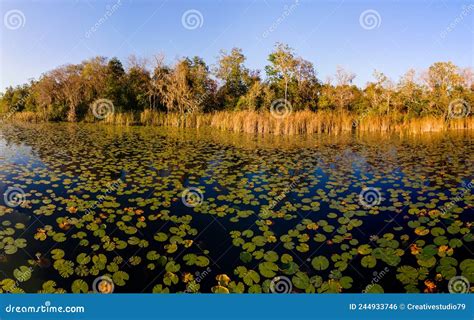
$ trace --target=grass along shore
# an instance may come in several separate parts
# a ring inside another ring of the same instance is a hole
[[[224,131],[259,134],[289,135],[325,133],[334,134],[353,131],[372,132],[406,131],[410,133],[439,132],[447,130],[474,130],[474,117],[466,117],[446,120],[441,118],[428,116],[424,117],[408,118],[402,115],[398,116],[385,116],[359,115],[351,113],[347,113],[300,111],[291,113],[281,117],[274,116],[271,112],[237,111],[225,111],[209,113],[188,114],[168,113],[146,110],[140,113],[113,113],[99,121],[89,114],[85,117],[84,122],[100,122],[108,124],[127,126],[137,125],[171,127],[194,128],[202,128],[206,127],[219,129]],[[5,122],[12,121],[30,122],[35,123],[48,121],[40,113],[30,112],[19,112],[8,116]]]

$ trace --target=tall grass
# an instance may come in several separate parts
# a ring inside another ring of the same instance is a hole
[[[84,122],[98,122],[123,126],[141,125],[186,128],[215,128],[219,130],[240,133],[284,135],[291,135],[325,133],[337,134],[347,132],[387,132],[400,131],[412,133],[435,132],[441,132],[447,130],[474,129],[474,117],[447,120],[433,117],[408,118],[402,115],[386,116],[367,115],[362,117],[349,112],[341,113],[326,111],[304,111],[294,112],[282,118],[275,117],[269,112],[241,111],[225,111],[210,113],[186,114],[166,113],[150,110],[146,110],[138,114],[130,113],[115,113],[108,116],[104,120],[99,120],[90,115],[85,116]],[[31,112],[20,112],[12,115],[11,119],[28,122],[42,122],[47,120],[38,114]]]
[[[140,124],[139,123],[135,118],[136,118],[134,113],[130,112],[124,113],[119,113],[115,112],[117,113],[112,113],[104,118],[102,121],[107,124],[111,124],[128,126]]]
[[[5,120],[8,121],[17,121],[24,122],[37,123],[44,122],[48,121],[48,117],[45,114],[37,112],[27,111],[22,111],[24,112],[19,112],[8,114],[5,115]]]
[[[330,133],[335,134],[354,131],[367,132],[387,132],[391,131],[426,132],[437,132],[452,129],[474,129],[474,121],[472,117],[447,121],[433,117],[407,119],[403,117],[375,116],[369,116],[361,117],[348,113],[337,114],[333,112],[316,112],[306,111],[294,112],[282,118],[276,118],[269,112],[238,111],[234,112],[219,112],[208,114],[196,114],[188,115],[168,114],[147,110],[141,113],[140,122],[145,125],[180,127],[194,128],[209,127],[227,131],[249,133],[283,135],[289,135],[323,133]]]

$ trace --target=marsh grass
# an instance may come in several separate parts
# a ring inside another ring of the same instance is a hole
[[[113,113],[109,115],[105,118],[102,121],[107,124],[123,125],[125,126],[138,125],[139,123],[136,119],[135,114],[131,112],[126,112],[128,113]]]
[[[294,112],[281,119],[275,117],[269,112],[238,111],[234,112],[218,112],[207,114],[192,114],[188,115],[168,114],[148,110],[141,113],[139,122],[144,125],[192,128],[210,127],[225,131],[260,134],[289,135],[324,133],[330,133],[334,134],[357,131],[362,132],[378,132],[405,131],[415,133],[444,131],[450,129],[474,129],[474,120],[470,117],[446,121],[443,119],[432,117],[415,118],[409,119],[402,117],[376,116],[366,116],[362,118],[356,115],[348,113],[338,114],[331,112],[316,112],[306,111]]]
[[[387,116],[367,115],[362,117],[349,112],[339,113],[327,111],[304,111],[294,112],[282,118],[275,117],[269,112],[241,111],[223,111],[211,113],[183,114],[162,112],[150,110],[146,110],[140,113],[114,113],[102,120],[95,119],[92,115],[86,115],[83,122],[95,122],[100,121],[107,124],[126,126],[140,125],[185,128],[203,128],[208,127],[230,132],[241,133],[284,135],[292,135],[324,133],[338,134],[348,132],[385,132],[402,131],[411,133],[440,132],[447,130],[455,130],[474,129],[474,119],[470,117],[447,120],[430,116],[415,118],[409,118],[405,116]],[[11,116],[9,120],[27,122],[43,122],[48,120],[37,113],[31,112],[18,112]]]
[[[42,114],[43,113],[27,111],[22,111],[24,112],[20,112],[12,113],[13,114],[0,115],[0,119],[6,117],[5,121],[16,121],[23,122],[38,123],[48,121],[47,117]]]

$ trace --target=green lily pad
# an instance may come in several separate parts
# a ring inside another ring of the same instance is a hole
[[[326,270],[329,266],[329,261],[326,257],[322,256],[317,256],[312,259],[311,263],[314,269],[319,271]]]

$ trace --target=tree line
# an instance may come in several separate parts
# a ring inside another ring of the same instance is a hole
[[[246,58],[241,49],[235,48],[229,51],[221,51],[216,64],[211,66],[198,56],[181,58],[171,65],[166,63],[163,55],[157,55],[150,59],[141,59],[131,56],[125,65],[117,58],[94,57],[79,64],[67,64],[45,73],[38,79],[22,85],[7,88],[0,96],[0,112],[20,112],[27,111],[41,114],[43,118],[52,121],[81,121],[90,111],[91,105],[98,99],[108,99],[113,102],[116,112],[132,112],[137,113],[148,110],[179,114],[242,110],[261,111],[269,110],[274,100],[285,99],[293,110],[330,111],[337,113],[349,112],[360,114],[418,117],[426,116],[449,117],[449,105],[457,99],[469,107],[474,101],[473,68],[461,68],[450,62],[435,62],[428,69],[418,73],[414,70],[409,70],[396,83],[380,71],[374,71],[374,79],[361,89],[353,83],[356,75],[338,66],[334,75],[324,80],[318,79],[314,64],[298,56],[292,48],[285,44],[278,43],[268,57],[264,72],[248,69],[245,65]]]

